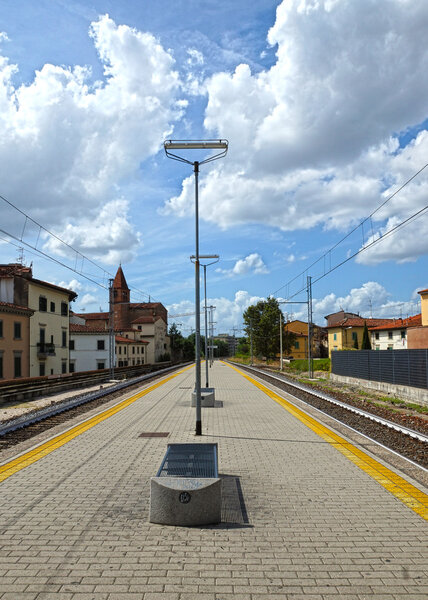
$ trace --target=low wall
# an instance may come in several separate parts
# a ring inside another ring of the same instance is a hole
[[[387,383],[386,382],[374,381],[347,376],[337,375],[331,372],[330,376],[330,380],[360,386],[358,387],[384,392],[389,395],[402,399],[406,401],[410,401],[424,406],[428,406],[428,390],[424,389]]]

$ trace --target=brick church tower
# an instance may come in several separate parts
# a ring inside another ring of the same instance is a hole
[[[114,323],[115,329],[121,329],[129,327],[129,319],[130,291],[123,272],[121,266],[119,266],[113,284]]]

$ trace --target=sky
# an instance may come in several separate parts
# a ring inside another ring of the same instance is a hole
[[[121,264],[131,291],[131,301],[161,301],[186,336],[194,325],[195,268],[189,257],[195,253],[195,192],[192,166],[166,158],[163,146],[164,139],[228,139],[228,155],[199,167],[199,253],[220,255],[219,263],[206,267],[207,303],[215,306],[216,333],[242,333],[242,312],[250,305],[271,295],[279,299],[285,317],[307,320],[307,280],[311,276],[314,323],[325,325],[325,315],[342,309],[369,317],[405,317],[420,312],[419,290],[428,288],[428,44],[428,3],[424,0],[225,0],[81,0],[0,0],[0,261],[33,263],[33,276],[72,289],[79,294],[72,308],[77,312],[108,310],[108,282]],[[194,150],[186,159],[202,161],[211,154]]]

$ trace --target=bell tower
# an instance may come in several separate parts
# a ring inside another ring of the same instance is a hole
[[[124,274],[120,265],[115,276],[113,283],[113,304],[122,303],[130,303],[130,291],[128,286]]]
[[[114,321],[114,326],[115,330],[119,330],[128,327],[129,306],[130,300],[130,291],[121,267],[120,265],[113,282],[113,299]]]

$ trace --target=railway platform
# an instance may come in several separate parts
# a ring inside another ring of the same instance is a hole
[[[314,409],[305,414],[302,406],[289,404],[287,395],[225,363],[216,362],[210,372],[210,383],[215,389],[216,406],[202,409],[202,436],[195,437],[195,409],[190,406],[194,380],[194,366],[146,385],[77,422],[64,427],[32,447],[15,448],[14,455],[0,458],[0,600],[388,600],[423,600],[428,597],[428,567],[427,490],[423,477],[401,467],[397,458],[390,461],[386,451],[378,452],[367,439],[334,425],[328,416],[318,420]],[[168,443],[196,442],[218,443],[219,472],[223,484],[222,523],[201,527],[171,527],[149,523],[150,478],[157,472]]]

